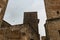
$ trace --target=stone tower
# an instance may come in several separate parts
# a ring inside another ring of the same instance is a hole
[[[60,40],[60,0],[44,0],[45,4],[46,14],[47,14],[47,18],[45,26],[46,34],[46,40]]]
[[[1,27],[2,22],[5,12],[7,6],[8,0],[0,0],[0,27]]]
[[[38,32],[38,23],[39,21],[37,17],[37,12],[25,12],[24,15],[24,23],[22,24],[15,25],[11,25],[7,22],[3,20],[3,19],[5,12],[7,6],[8,0],[0,0],[0,40],[40,40],[40,36]]]
[[[39,19],[37,17],[37,12],[25,12],[24,15],[24,23],[29,24],[37,33],[38,31],[38,27]]]

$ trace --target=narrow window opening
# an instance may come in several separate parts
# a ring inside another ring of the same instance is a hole
[[[57,14],[59,14],[59,11],[57,11]]]
[[[58,30],[59,34],[60,36],[60,30]]]
[[[35,39],[31,39],[29,40],[33,40]]]

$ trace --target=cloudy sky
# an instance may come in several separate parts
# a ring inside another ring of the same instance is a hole
[[[44,0],[9,0],[7,8],[5,13],[4,20],[11,24],[11,25],[22,24],[23,22],[24,12],[30,12],[34,11],[32,12],[37,11],[38,13],[38,18],[40,19],[39,26],[39,30],[40,36],[41,36],[45,35],[45,31],[44,26],[46,18],[45,6],[44,5]]]

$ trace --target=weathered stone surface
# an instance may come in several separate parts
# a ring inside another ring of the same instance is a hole
[[[0,28],[2,23],[2,22],[5,12],[7,6],[8,0],[0,0],[0,12],[1,10],[0,15]]]
[[[60,40],[60,19],[56,19],[58,20],[48,21],[47,22],[45,26],[47,39],[54,40]]]
[[[30,26],[28,24],[25,24],[21,25],[17,25],[7,28],[0,28],[0,39],[9,40],[40,40],[39,35],[39,33],[38,35],[35,31],[34,33],[34,29],[33,31]]]
[[[44,0],[45,2],[45,6],[46,10],[47,18],[48,19],[60,18],[60,0]]]

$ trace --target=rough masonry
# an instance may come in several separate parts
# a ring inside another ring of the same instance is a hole
[[[46,40],[60,40],[60,0],[44,0],[45,4],[45,6],[47,18],[45,26],[46,34]]]
[[[0,28],[2,23],[2,22],[5,12],[8,2],[8,0],[0,0]]]

